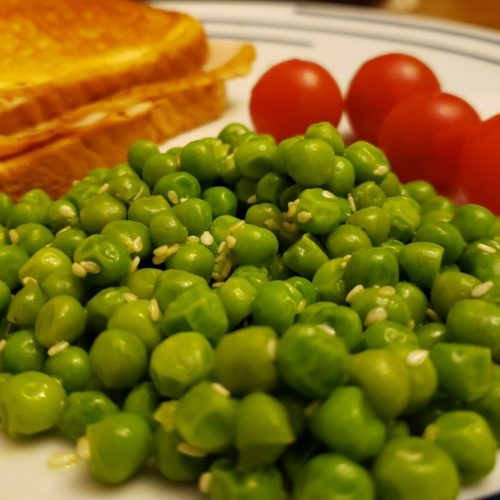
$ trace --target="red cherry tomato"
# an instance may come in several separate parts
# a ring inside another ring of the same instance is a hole
[[[493,212],[500,215],[500,113],[481,123],[472,131],[463,148],[460,166],[458,182],[464,194],[469,202],[481,204],[487,207]]]
[[[396,106],[387,116],[383,123],[378,143],[384,151],[401,181],[406,182],[417,179],[423,179],[430,182],[444,194],[450,194],[455,190],[458,175],[460,154],[465,140],[472,128],[480,122],[479,116],[471,106],[459,97],[450,94],[438,92],[430,94],[420,94],[405,100]]]
[[[417,58],[409,55],[397,53],[392,53],[376,57],[364,63],[359,69],[352,79],[346,96],[345,107],[352,129],[358,138],[376,143],[383,120],[390,110],[397,104],[409,97],[419,93],[427,93],[441,90],[439,81],[430,68]]]
[[[309,125],[323,121],[329,122],[335,126],[339,123],[343,108],[343,101],[340,89],[334,78],[325,68],[311,61],[292,59],[277,64],[264,73],[252,90],[250,102],[250,112],[254,127],[259,133],[268,133],[274,136],[277,141],[296,135],[304,133]]]

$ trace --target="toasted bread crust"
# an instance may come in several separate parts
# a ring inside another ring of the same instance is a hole
[[[206,36],[200,22],[187,15],[159,10],[127,0],[86,0],[76,9],[74,0],[4,0],[0,4],[0,42],[5,52],[0,59],[0,134],[8,134],[44,121],[87,103],[100,99],[122,89],[149,82],[178,78],[199,70],[207,59],[208,49]],[[24,32],[21,37],[15,30]]]
[[[26,191],[35,187],[44,189],[53,197],[61,196],[68,190],[74,180],[82,178],[90,169],[101,166],[110,167],[126,160],[127,149],[134,140],[141,138],[159,142],[216,118],[222,114],[226,106],[225,80],[248,72],[254,57],[254,48],[249,45],[238,45],[236,50],[228,56],[228,60],[207,72],[202,72],[179,80],[140,86],[117,94],[112,97],[72,112],[52,122],[49,133],[29,133],[19,153],[0,160],[0,189],[17,199]]]

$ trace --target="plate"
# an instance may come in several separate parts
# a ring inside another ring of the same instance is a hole
[[[387,52],[407,52],[424,60],[434,69],[445,91],[461,96],[472,104],[484,119],[500,111],[500,34],[491,30],[421,18],[387,14],[373,9],[344,7],[310,3],[182,2],[160,2],[151,2],[158,7],[191,13],[202,20],[210,37],[218,39],[240,39],[255,43],[258,58],[250,76],[228,83],[229,110],[222,118],[169,141],[163,146],[181,145],[193,139],[215,135],[229,121],[238,121],[250,125],[248,106],[250,90],[257,79],[267,68],[284,59],[301,58],[316,61],[329,69],[344,91],[355,71],[364,60]],[[56,453],[72,450],[67,443],[54,436],[45,436],[24,442],[13,442],[0,433],[0,470],[2,474],[2,499],[13,500],[68,498],[75,500],[200,500],[204,497],[195,488],[172,485],[149,471],[120,487],[109,488],[98,484],[90,479],[83,465],[67,468],[50,468],[47,461]],[[460,500],[484,498],[500,491],[500,454],[496,469],[481,483],[462,489]],[[347,121],[343,120],[339,126],[342,131],[348,133]]]

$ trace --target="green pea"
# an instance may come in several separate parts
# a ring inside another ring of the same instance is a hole
[[[28,330],[20,330],[15,332],[7,339],[4,347],[1,353],[1,371],[13,374],[29,371],[41,371],[45,358],[45,352],[36,340],[32,331]]]
[[[184,291],[168,304],[164,314],[160,321],[160,331],[166,336],[179,332],[194,331],[203,335],[210,341],[214,343],[218,342],[228,329],[228,321],[224,307],[217,293],[210,289],[198,286],[192,286]]]
[[[208,457],[200,457],[192,456],[183,453],[178,450],[180,445],[182,450],[182,440],[176,431],[168,431],[160,426],[155,429],[154,440],[155,464],[162,476],[171,481],[180,482],[192,482],[199,478],[203,472],[207,469],[208,463]]]
[[[257,202],[257,196],[256,194],[258,181],[250,178],[242,177],[235,183],[234,190],[237,200],[244,204],[249,205],[253,204]]]
[[[436,445],[426,440],[416,437],[407,437],[393,440],[388,443],[374,462],[372,473],[378,497],[382,500],[391,500],[396,497],[402,500],[415,500],[423,498],[447,499],[451,500],[457,497],[460,485],[457,470],[452,460],[446,452]]]
[[[451,222],[454,215],[454,211],[444,210],[433,210],[426,212],[422,212],[422,225],[426,225],[428,224],[432,225],[437,224],[447,224]]]
[[[89,284],[103,287],[108,286],[120,280],[129,272],[131,263],[130,256],[123,244],[116,238],[109,236],[95,234],[88,237],[78,246],[75,252],[74,259],[75,263],[72,268],[75,275],[84,278]]]
[[[328,262],[328,257],[321,247],[318,241],[310,234],[306,233],[296,242],[287,249],[283,254],[283,258],[286,265],[295,272],[304,277],[308,278],[312,278],[321,266]]]
[[[392,321],[383,320],[375,323],[368,327],[364,333],[364,342],[367,349],[379,349],[396,344],[404,343],[418,347],[418,339],[414,333],[406,326]]]
[[[282,214],[278,207],[270,203],[259,203],[249,207],[245,215],[245,222],[247,223],[266,228],[277,234],[281,228],[282,218]]]
[[[108,174],[105,179],[106,182],[109,182],[122,176],[127,176],[134,175],[138,176],[136,170],[128,163],[122,163],[118,164],[108,171]],[[157,150],[153,150],[152,152],[157,152]]]
[[[384,180],[380,183],[380,187],[387,197],[404,196],[408,195],[407,189],[403,186],[398,177],[395,173],[389,172]]]
[[[137,256],[142,259],[148,257],[151,252],[151,238],[147,227],[140,222],[128,220],[123,220],[119,221],[111,221],[102,229],[101,234],[115,238],[121,242],[126,249],[133,257]]]
[[[414,242],[406,245],[399,254],[399,262],[404,273],[407,276],[408,280],[421,288],[430,289],[441,268],[444,250],[441,246],[434,243],[426,242]]]
[[[310,280],[300,276],[292,276],[284,281],[290,284],[300,292],[303,298],[307,304],[311,304],[317,301],[317,290]]]
[[[180,156],[180,168],[194,176],[204,185],[210,185],[219,179],[229,147],[228,145],[221,141],[216,139],[206,140],[201,139],[190,142],[181,149]]]
[[[343,341],[336,336],[336,332],[328,325],[322,324],[318,325],[303,323],[299,323],[287,329],[278,345],[277,360],[281,375],[290,387],[303,395],[312,398],[326,398],[335,388],[344,384],[347,380],[350,368],[350,360],[349,353]]]
[[[223,304],[229,321],[229,328],[233,329],[251,314],[253,303],[257,292],[255,286],[246,278],[236,276],[232,276],[223,283],[219,290],[219,297]]]
[[[481,284],[480,280],[468,274],[459,272],[450,271],[439,275],[435,278],[432,285],[430,297],[432,306],[441,319],[446,320],[448,313],[455,302],[471,297],[471,293],[474,288]]]
[[[150,190],[147,184],[140,179],[137,175],[133,174],[134,175],[123,175],[114,179],[109,181],[107,192],[115,198],[128,206],[133,201],[142,197],[148,197],[150,194]]]
[[[68,395],[64,409],[62,413],[58,427],[65,437],[69,438],[72,442],[85,435],[86,427],[101,420],[110,414],[117,413],[119,410],[115,403],[105,394],[100,391],[76,391]]]
[[[66,194],[63,199],[69,202],[80,211],[87,202],[92,198],[98,194],[100,187],[93,182],[87,181],[82,180],[72,187]]]
[[[30,258],[26,251],[17,245],[0,245],[0,280],[8,286],[10,290],[16,289],[20,283],[20,279],[18,275],[19,271]]]
[[[266,137],[262,137],[251,141],[243,142],[236,147],[234,155],[235,166],[238,172],[246,178],[257,180],[264,176],[267,172],[271,171],[277,152],[277,145]]]
[[[207,189],[202,193],[202,198],[211,206],[213,217],[214,219],[222,215],[230,215],[235,216],[238,208],[238,201],[233,191],[224,186],[215,186]]]
[[[284,281],[277,280],[265,283],[258,289],[253,303],[252,314],[254,323],[258,325],[266,325],[271,327],[280,334],[293,324],[295,319],[302,296],[294,287]]]
[[[287,211],[289,208],[289,203],[295,201],[298,197],[304,188],[304,187],[298,184],[292,184],[292,185],[284,189],[280,196],[279,204],[280,210]]]
[[[152,438],[150,429],[146,420],[137,414],[125,412],[118,412],[107,416],[88,427],[84,438],[88,444],[89,450],[88,466],[93,477],[105,483],[112,484],[122,483],[134,475],[148,459],[152,450]]]
[[[347,289],[350,290],[359,284],[368,287],[376,285],[382,286],[389,285],[394,285],[398,282],[399,276],[399,268],[397,259],[389,250],[380,247],[376,248],[369,248],[356,251],[347,262],[344,274]]]
[[[332,258],[343,257],[352,254],[356,251],[373,247],[368,236],[360,227],[350,224],[345,224],[337,227],[329,234],[325,242],[325,246],[329,256]]]
[[[71,260],[74,258],[74,254],[76,250],[80,243],[84,241],[87,236],[85,232],[79,229],[75,228],[65,229],[64,228],[57,232],[53,241],[52,246],[57,249],[58,249],[68,256]]]
[[[260,288],[264,283],[270,282],[270,277],[269,272],[266,268],[249,265],[243,265],[235,269],[231,277],[241,277],[247,279],[254,286],[256,290]]]
[[[120,287],[111,287],[103,289],[96,293],[87,303],[85,307],[87,314],[87,325],[90,330],[95,333],[98,333],[106,329],[107,322],[115,310],[127,302],[127,299],[135,299],[135,296],[130,296],[131,292],[127,287],[122,286]]]
[[[349,160],[343,156],[335,156],[334,159],[333,168],[330,176],[325,184],[325,188],[332,192],[335,195],[341,197],[345,197],[353,190],[355,179],[355,173],[354,168]]]
[[[186,242],[188,235],[188,230],[176,216],[172,211],[168,210],[156,214],[151,218],[149,227],[150,231],[150,235],[153,246],[157,248],[165,245],[169,246]]]
[[[442,323],[434,322],[433,322],[420,325],[415,329],[415,333],[418,339],[419,345],[422,349],[426,349],[430,350],[435,345],[440,342],[446,342],[449,338],[447,327]]]
[[[455,302],[449,311],[446,324],[450,341],[475,344],[489,348],[495,361],[500,360],[500,306],[481,299],[466,299]]]
[[[315,498],[333,499],[340,498],[363,500],[373,500],[375,495],[373,482],[367,470],[355,462],[339,454],[327,453],[322,453],[311,459],[302,469],[294,485],[294,499],[299,500],[309,500]]]
[[[362,339],[362,324],[359,315],[351,308],[344,306],[339,306],[330,302],[325,302],[321,301],[307,306],[301,314],[298,320],[301,323],[305,323],[321,325],[325,325],[334,331],[338,338],[343,341],[348,350],[352,352],[358,350],[361,345]]]
[[[351,225],[358,226],[366,232],[374,246],[380,245],[386,241],[389,236],[390,230],[390,218],[387,211],[379,207],[368,207],[354,212],[349,216],[348,221]]]
[[[90,350],[90,358],[92,367],[97,376],[107,389],[121,389],[133,387],[140,380],[147,370],[148,357],[146,348],[141,340],[135,335],[125,330],[113,329],[109,329],[100,333],[94,341]]]
[[[94,374],[91,365],[89,355],[85,350],[77,346],[70,346],[60,352],[48,357],[44,364],[43,371],[48,374],[61,381],[63,387],[68,394],[77,391],[82,391],[89,387]]]
[[[439,387],[449,395],[465,403],[478,399],[486,393],[491,384],[492,378],[492,366],[490,349],[467,344],[447,343],[442,342],[435,345],[431,350],[431,358],[438,375]]]
[[[456,464],[461,480],[465,483],[475,482],[489,474],[495,466],[496,454],[496,441],[486,421],[479,414],[468,411],[455,411],[442,415],[432,424],[427,427],[423,437],[436,444],[447,452]]]
[[[486,393],[477,399],[468,403],[468,408],[473,411],[478,413],[484,417],[488,423],[489,426],[495,437],[497,444],[500,443],[500,382],[494,381],[486,392]]]
[[[214,352],[208,340],[201,334],[194,332],[183,332],[172,335],[156,346],[152,353],[149,368],[149,373],[158,392],[164,396],[171,398],[179,398],[194,385],[208,377],[214,367]]]
[[[376,456],[384,445],[386,430],[384,424],[375,414],[366,396],[361,388],[354,386],[344,386],[335,389],[327,399],[321,403],[316,411],[312,416],[310,422],[312,433],[330,449],[342,454],[355,461],[361,461]]]
[[[465,242],[460,232],[454,225],[447,223],[438,223],[434,224],[424,224],[415,232],[414,241],[425,241],[435,243],[443,247],[444,248],[443,261],[446,264],[450,264],[457,261],[461,255],[465,247]]]
[[[317,288],[318,294],[318,300],[325,301],[330,301],[341,305],[344,301],[347,293],[344,277],[344,272],[346,261],[342,258],[338,258],[329,260],[320,265],[316,271],[312,279],[313,285]]]
[[[427,181],[419,180],[421,181],[414,181],[403,184],[409,195],[411,197],[421,205],[427,200],[435,196],[436,194],[435,188]]]
[[[214,273],[215,259],[214,254],[205,245],[198,243],[187,243],[181,247],[167,259],[166,264],[167,268],[172,269],[180,269],[200,276],[209,281]]]
[[[25,250],[30,256],[43,247],[50,244],[54,239],[52,234],[48,228],[40,224],[34,223],[20,224],[17,228],[9,230],[9,236],[12,243],[17,245]]]
[[[335,154],[329,143],[322,139],[312,138],[305,138],[297,141],[290,146],[287,151],[285,161],[287,171],[293,181],[306,187],[318,187],[322,186],[328,181],[332,174],[333,170],[332,166],[335,160]]]
[[[67,255],[57,248],[47,247],[43,247],[34,254],[23,264],[18,273],[19,279],[22,281],[28,278],[33,278],[39,283],[43,283],[44,280],[54,272],[62,271],[71,272],[71,262]]]
[[[157,195],[145,197],[132,201],[128,209],[128,219],[139,222],[149,227],[152,219],[155,215],[162,212],[169,211],[170,206],[163,196]]]
[[[0,280],[0,316],[2,316],[3,317],[7,309],[10,302],[12,296],[11,291],[7,284],[4,282]]]
[[[373,181],[366,181],[355,187],[351,192],[353,203],[357,210],[374,206],[382,207],[386,200],[386,196],[383,190]]]
[[[225,126],[219,133],[217,137],[223,142],[227,144],[232,145],[238,137],[249,132],[248,128],[244,125],[240,123],[233,122]]]
[[[257,500],[261,499],[272,500],[280,500],[283,496],[283,488],[281,475],[276,467],[270,466],[260,466],[248,471],[242,471],[233,465],[226,459],[218,459],[211,465],[209,473],[210,480],[207,492],[211,500],[223,500],[235,498],[239,498],[247,500]]]
[[[495,216],[486,208],[482,206],[473,204],[466,204],[456,209],[452,223],[461,233],[465,241],[469,242],[488,237],[492,226],[495,220]]]
[[[151,267],[147,267],[145,268],[137,269],[135,272],[127,274],[123,280],[122,284],[130,289],[130,291],[140,299],[149,299],[153,298],[154,289],[157,281],[163,272],[159,269]]]
[[[184,198],[200,197],[201,191],[200,183],[197,178],[187,172],[175,172],[166,175],[160,178],[155,185],[153,191],[152,195],[161,195],[170,203],[174,205],[179,203]]]
[[[459,261],[459,264],[462,270],[474,276],[483,281],[487,281],[500,276],[500,242],[490,239],[480,239],[467,245]]]
[[[128,412],[135,413],[145,418],[149,423],[151,427],[155,426],[156,422],[154,418],[155,411],[160,403],[160,396],[151,381],[147,381],[139,384],[130,391],[124,401],[123,406],[123,411]]]
[[[337,129],[331,123],[327,122],[321,122],[310,125],[307,129],[305,135],[306,138],[315,138],[322,139],[327,142],[331,146],[334,151],[336,155],[343,155],[345,147],[344,146],[344,142],[342,136]]]
[[[238,402],[231,398],[227,390],[218,384],[203,381],[191,388],[178,402],[175,422],[176,428],[184,441],[197,449],[210,453],[220,452],[229,448],[234,441],[234,431]]]
[[[257,183],[256,190],[257,202],[269,202],[278,205],[280,197],[284,189],[291,185],[291,182],[288,176],[282,175],[275,172],[268,172],[262,176]]]
[[[389,214],[390,226],[389,236],[404,242],[408,242],[412,237],[421,224],[420,206],[412,198],[403,196],[397,196],[386,199],[382,207]]]
[[[175,206],[171,209],[174,214],[186,228],[191,235],[201,235],[203,232],[208,230],[212,222],[212,210],[210,204],[204,200],[197,198],[191,198]]]
[[[367,181],[373,181],[377,183],[382,182],[390,171],[390,164],[383,152],[375,146],[365,141],[356,141],[346,148],[344,156],[351,162],[355,170],[356,184],[360,184]]]
[[[95,234],[100,233],[105,226],[110,222],[116,220],[121,220],[126,219],[127,214],[127,210],[124,204],[119,200],[108,193],[102,193],[96,195],[87,202],[81,210],[80,215],[80,223],[83,230],[88,234]]]
[[[50,298],[60,295],[65,295],[72,296],[81,303],[85,302],[88,294],[88,288],[86,284],[72,273],[64,270],[53,273],[46,278],[45,278],[41,285],[42,292],[49,298]]]
[[[422,214],[424,214],[433,211],[438,211],[455,212],[455,205],[452,200],[444,196],[438,195],[433,196],[429,196],[422,202],[421,207]]]
[[[0,193],[0,224],[7,225],[10,213],[14,205],[14,203],[10,196],[4,193]]]
[[[411,283],[401,281],[395,285],[396,293],[404,299],[410,311],[412,319],[415,325],[419,325],[425,322],[429,302],[424,292],[417,286]]]
[[[47,299],[41,290],[39,285],[35,280],[29,279],[23,287],[11,298],[8,308],[6,317],[9,322],[22,328],[32,328],[37,320],[39,312]]]
[[[180,166],[175,156],[163,153],[154,153],[148,157],[144,163],[142,174],[142,178],[151,189],[153,189],[158,180],[165,175],[178,171]]]
[[[158,153],[158,148],[153,142],[145,140],[136,140],[130,147],[128,151],[128,162],[129,164],[137,174],[142,175],[144,165],[147,160],[150,156]]]
[[[289,444],[296,441],[285,409],[281,402],[270,395],[260,392],[254,392],[247,395],[240,401],[235,420],[235,446],[239,453],[238,464],[243,470],[252,468],[256,466],[273,464]]]
[[[144,299],[139,299],[119,305],[112,313],[107,323],[107,328],[127,330],[135,335],[142,341],[149,353],[161,342],[161,337],[157,325],[161,312],[156,301],[152,301]]]
[[[64,408],[66,395],[60,383],[52,377],[43,373],[34,371],[27,371],[13,376],[3,383],[0,395],[0,419],[7,434],[13,437],[26,436],[40,433],[51,429],[57,426]]]
[[[265,267],[270,265],[277,254],[278,250],[278,241],[276,237],[270,230],[249,224],[244,224],[237,228],[232,235],[234,239],[229,246],[234,257],[234,261],[235,265],[252,265]]]

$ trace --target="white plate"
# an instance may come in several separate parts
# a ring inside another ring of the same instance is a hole
[[[317,61],[330,70],[344,90],[355,71],[364,60],[383,53],[399,51],[410,53],[426,61],[434,70],[442,83],[444,90],[459,95],[469,101],[484,118],[500,112],[500,34],[493,31],[456,24],[385,14],[371,9],[339,7],[311,3],[307,4],[226,2],[153,2],[157,6],[191,13],[203,21],[210,37],[248,40],[255,44],[258,56],[252,73],[249,77],[229,83],[230,108],[223,118],[169,141],[169,145],[182,144],[192,139],[214,135],[229,121],[239,121],[249,124],[248,103],[251,87],[259,76],[270,66],[282,60],[296,57]],[[145,474],[118,488],[103,487],[90,480],[83,466],[60,470],[50,469],[46,463],[54,452],[70,449],[68,444],[56,438],[43,437],[21,443],[14,443],[0,434],[0,468],[1,478],[0,499],[5,500],[50,500],[56,499],[89,500],[199,500],[203,498],[194,487],[179,487],[170,484],[153,474]],[[460,495],[461,500],[482,498],[500,491],[500,459],[497,468],[488,478],[473,487],[465,488]],[[347,132],[347,124],[343,121],[340,128]]]

